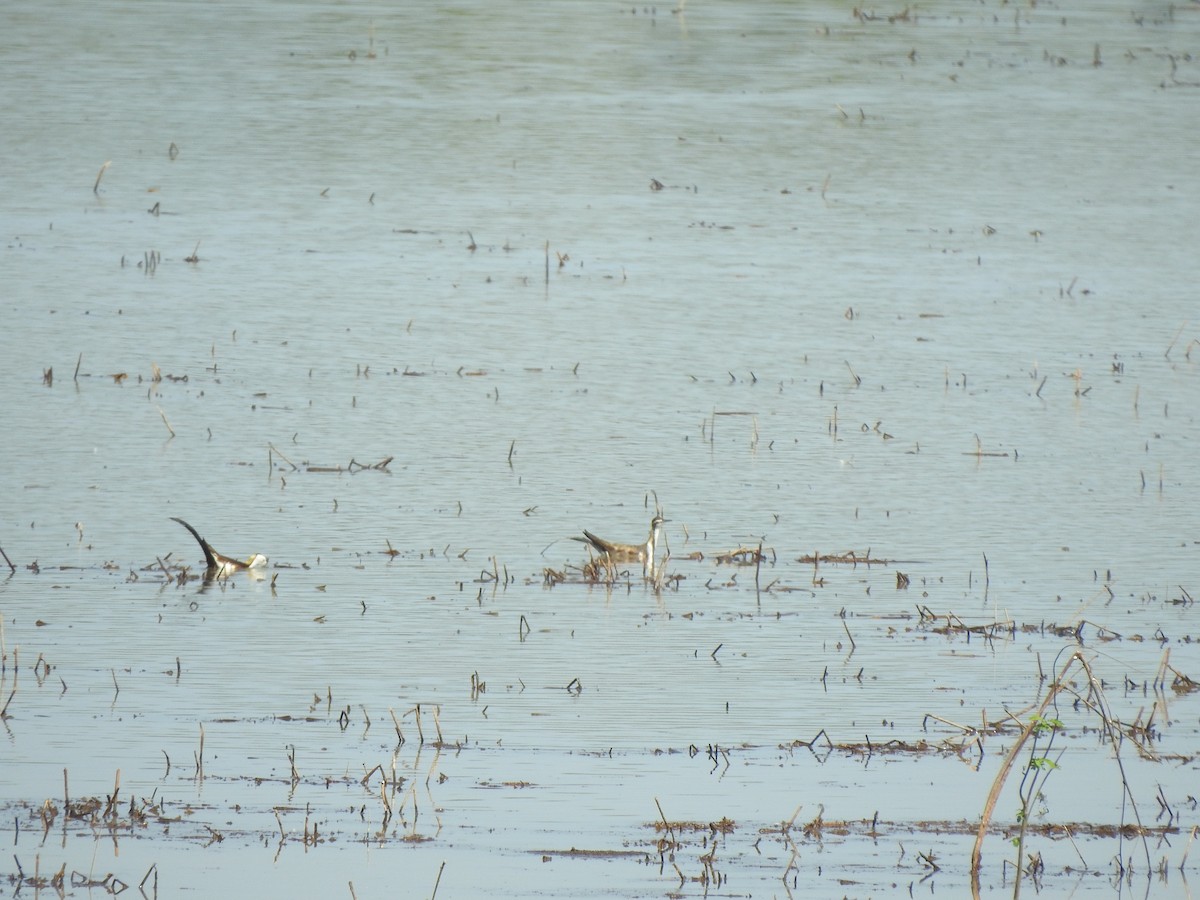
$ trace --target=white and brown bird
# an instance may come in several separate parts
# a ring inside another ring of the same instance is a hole
[[[631,544],[615,542],[601,538],[584,528],[582,537],[575,536],[574,539],[589,545],[600,556],[610,562],[626,562],[639,561],[652,570],[655,564],[658,539],[663,525],[668,521],[660,514],[655,514],[650,522],[648,539],[642,544]]]
[[[193,526],[181,518],[170,517],[187,529],[199,544],[205,556],[206,568],[205,579],[226,578],[234,572],[265,567],[268,562],[267,557],[261,554],[255,554],[248,559],[244,561],[225,556],[217,552],[197,531]]]

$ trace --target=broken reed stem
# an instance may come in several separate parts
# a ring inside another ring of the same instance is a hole
[[[120,784],[120,769],[116,769],[114,790],[112,795],[107,798],[107,803],[103,814],[106,819],[117,814],[116,810]]]
[[[926,713],[922,725],[924,731],[925,720],[931,719],[960,730],[966,733],[971,733],[977,731],[973,726],[964,725],[931,713]]]
[[[169,584],[174,582],[174,577],[166,567],[161,557],[156,556],[156,560],[164,573],[167,583]]]
[[[1189,323],[1186,319],[1178,329],[1164,353],[1164,358],[1170,359],[1170,354],[1183,331]]]
[[[82,358],[82,352],[80,352],[77,360],[77,364],[75,368],[73,380],[77,382],[79,375],[79,371],[81,366]]]
[[[655,802],[659,812],[661,820],[663,824],[665,832],[670,836],[671,843],[673,844],[677,843],[672,826],[668,821],[657,797],[655,797]]]
[[[444,860],[440,867],[436,878],[434,888],[430,900],[435,900],[441,877],[446,864]]]
[[[1002,763],[987,798],[971,857],[971,869],[973,877],[977,877],[981,861],[981,852],[982,842],[989,824],[1001,791],[1016,759],[1026,742],[1038,725],[1041,717],[1061,688],[1061,681],[1056,681],[1048,690],[1044,699],[1022,730],[1021,734]]]
[[[845,619],[843,617],[842,622],[843,626],[851,645],[852,651],[856,649],[856,643],[853,638],[850,632],[847,624]]]
[[[100,168],[93,187],[93,193],[98,195],[98,189],[104,173],[111,164],[111,160],[105,162]]]
[[[293,471],[298,471],[299,467],[294,463],[284,454],[275,447],[273,443],[269,443],[269,450],[278,455],[290,466]]]
[[[1170,654],[1170,647],[1165,647],[1160,659],[1160,663],[1153,682],[1156,690],[1165,684],[1166,675],[1168,670],[1175,671],[1169,664]]]
[[[164,411],[159,406],[158,410],[163,422],[167,429],[170,434],[171,438],[175,438],[176,434],[168,421]]]
[[[762,541],[760,540],[756,554],[755,577],[756,601],[761,602],[760,572],[763,557],[762,550]]]
[[[0,553],[10,568],[10,574],[15,574],[16,568],[5,552],[1,546],[0,548]]]
[[[1179,865],[1180,872],[1182,871],[1186,865],[1192,844],[1196,838],[1200,825],[1193,825],[1190,834],[1187,846]]]
[[[1024,726],[1020,735],[1003,761],[997,774],[987,798],[972,852],[970,869],[973,887],[978,888],[982,851],[982,844],[991,820],[999,796],[1018,755],[1041,721],[1044,714],[1059,692],[1065,689],[1064,680],[1069,668],[1077,662],[1087,669],[1087,665],[1080,652],[1077,650],[1072,652],[1059,671],[1058,677],[1048,688],[1045,696]]]
[[[416,724],[418,729],[419,745],[423,747],[425,742],[421,720],[421,710],[419,702],[414,708]]]
[[[855,387],[859,387],[861,385],[862,381],[861,377],[856,374],[849,361],[844,361]]]

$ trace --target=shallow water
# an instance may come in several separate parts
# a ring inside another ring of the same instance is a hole
[[[951,753],[967,727],[1026,718],[1070,650],[1082,650],[1118,721],[1151,728],[1153,759],[1139,756],[1131,728],[1117,764],[1091,713],[1060,704],[1063,748],[1035,823],[1071,828],[1029,839],[1056,891],[1174,895],[1187,873],[1200,702],[1167,668],[1200,681],[1195,622],[1200,263],[1187,230],[1200,206],[1195,5],[878,8],[760,2],[684,9],[465,4],[410,12],[322,5],[75,7],[61,17],[18,3],[0,33],[6,170],[0,370],[8,387],[1,546],[17,570],[0,585],[6,709],[2,804],[14,823],[12,880],[66,868],[136,885],[151,868],[165,890],[330,892],[530,896],[892,893],[897,885],[965,892],[974,829],[1015,727]],[[670,519],[664,589],[647,586],[636,566],[613,587],[581,583],[579,529],[639,541],[657,501]],[[265,579],[175,583],[180,564],[200,572],[200,550],[170,516],[188,519],[225,554],[271,556]],[[72,802],[119,792],[120,816],[44,824],[36,809],[62,800],[64,769]],[[1011,892],[1009,832],[985,843],[983,892]],[[1087,830],[1131,821],[1124,776],[1144,825],[1175,830],[1144,845]],[[997,827],[1015,822],[1017,768],[994,814]],[[720,554],[762,544],[762,566],[721,564]],[[852,552],[866,564],[800,561]]]

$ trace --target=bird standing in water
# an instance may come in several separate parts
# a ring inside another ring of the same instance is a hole
[[[219,553],[198,533],[196,529],[184,520],[177,517],[170,517],[187,529],[197,541],[204,553],[206,564],[205,579],[226,578],[234,572],[265,567],[268,562],[267,557],[261,554],[255,554],[247,560],[243,561],[225,556]]]

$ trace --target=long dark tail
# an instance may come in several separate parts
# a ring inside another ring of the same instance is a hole
[[[181,518],[175,517],[171,517],[173,521],[179,523],[189,531],[199,544],[203,551],[205,556],[207,567],[212,568],[219,566],[214,550],[201,536],[194,527]]]
[[[582,529],[584,537],[575,539],[588,544],[596,551],[600,553],[609,553],[612,549],[612,543],[601,538],[595,535],[586,529]]]

